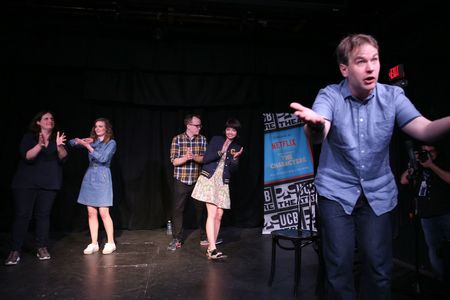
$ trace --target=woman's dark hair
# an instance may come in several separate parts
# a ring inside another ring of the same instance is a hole
[[[232,118],[231,118],[227,120],[225,124],[225,129],[228,128],[232,128],[236,130],[237,132],[241,128],[241,124],[240,124],[239,120]]]
[[[95,124],[99,121],[104,122],[106,131],[105,134],[103,141],[103,143],[107,143],[112,139],[114,138],[114,135],[111,123],[107,118],[99,118],[95,120],[94,125],[91,130],[90,137],[95,140],[97,139],[97,136],[95,130]]]
[[[241,122],[240,124],[239,120],[238,120],[234,118],[229,118],[225,123],[225,127],[224,134],[227,127],[228,128],[232,128],[236,130],[237,132],[236,138],[235,139],[239,138],[239,131],[241,127]]]
[[[43,110],[39,112],[32,118],[32,119],[29,126],[29,130],[34,134],[36,138],[39,138],[39,135],[41,131],[41,127],[36,122],[41,121],[42,117],[47,113],[51,114],[53,118],[55,118],[54,114],[52,111],[48,110]],[[50,135],[49,139],[53,139],[56,138],[56,122],[54,119],[54,126]]]

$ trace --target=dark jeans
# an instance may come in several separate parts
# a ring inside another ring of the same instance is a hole
[[[174,190],[172,212],[172,230],[173,238],[179,239],[181,242],[183,239],[183,215],[186,203],[190,199],[194,200],[195,209],[195,214],[197,225],[200,230],[200,239],[206,238],[205,227],[205,223],[206,207],[204,202],[198,201],[192,198],[191,195],[195,185],[188,185],[174,179]]]
[[[50,223],[50,215],[53,204],[57,194],[57,191],[53,190],[33,189],[13,189],[15,212],[15,217],[12,232],[12,246],[11,250],[20,251],[27,234],[29,224],[34,211],[34,216],[36,224],[36,247],[39,248],[48,246],[48,242]]]
[[[386,300],[391,299],[391,277],[393,260],[392,255],[392,215],[391,211],[377,217],[363,196],[359,199],[351,215],[346,214],[341,205],[337,202],[320,196],[318,204],[320,216],[323,251],[325,264],[328,299],[357,300],[353,273],[355,246],[361,256],[362,266],[358,299],[381,299]]]
[[[422,228],[424,233],[425,240],[428,248],[428,255],[429,259],[437,278],[440,280],[444,280],[444,265],[443,258],[439,254],[440,249],[442,246],[442,242],[446,240],[450,240],[450,214],[446,214],[444,215],[421,219]]]

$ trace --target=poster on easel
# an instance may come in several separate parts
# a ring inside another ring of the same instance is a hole
[[[316,231],[315,224],[310,221],[315,219],[315,203],[317,199],[317,195],[313,180],[314,176],[314,168],[313,157],[310,143],[303,130],[304,125],[296,115],[289,113],[263,113],[264,123],[264,221],[263,234],[268,234],[274,230],[282,229],[295,228],[300,225],[302,229],[312,229]]]

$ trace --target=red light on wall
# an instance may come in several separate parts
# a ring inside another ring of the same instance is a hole
[[[405,77],[404,68],[402,64],[399,64],[389,69],[388,77],[389,75],[389,81],[393,81],[401,79]]]

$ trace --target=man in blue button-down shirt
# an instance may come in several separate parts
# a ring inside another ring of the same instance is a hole
[[[419,140],[428,141],[434,140],[450,132],[450,116],[432,122],[421,115],[399,87],[377,83],[380,65],[377,41],[371,35],[355,34],[345,37],[339,44],[336,51],[340,71],[344,78],[341,83],[327,86],[319,92],[311,110],[297,103],[292,103],[291,107],[296,110],[295,114],[306,123],[305,132],[316,143],[323,143],[315,182],[319,196],[319,211],[321,218],[321,230],[327,282],[327,292],[330,299],[357,299],[353,277],[353,259],[355,247],[361,252],[363,268],[359,294],[361,299],[390,299],[392,264],[392,211],[397,203],[397,188],[389,163],[389,146],[395,123],[407,134]]]

